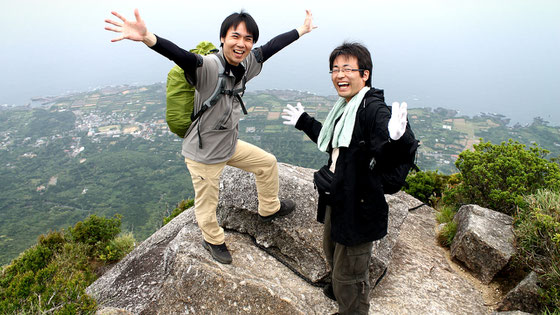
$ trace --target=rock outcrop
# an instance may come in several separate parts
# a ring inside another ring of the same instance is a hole
[[[222,177],[220,203],[217,212],[220,224],[226,228],[226,241],[233,257],[232,265],[218,264],[201,245],[202,238],[191,209],[184,212],[151,236],[88,288],[87,292],[97,299],[102,308],[137,314],[188,314],[193,313],[216,314],[327,314],[336,312],[338,306],[323,295],[320,285],[329,274],[322,252],[322,225],[316,222],[316,197],[312,182],[312,170],[279,163],[281,198],[291,198],[298,203],[297,212],[267,224],[258,222],[255,185],[252,175],[232,168],[226,168]],[[456,275],[448,264],[444,250],[435,243],[434,226],[434,209],[425,206],[408,214],[408,209],[421,203],[404,192],[386,197],[390,206],[390,230],[388,236],[375,244],[372,259],[371,282],[375,283],[387,269],[385,277],[373,291],[370,313],[381,314],[453,313],[482,314],[489,312],[479,292],[468,282]]]
[[[518,310],[533,313],[537,313],[541,307],[537,274],[534,272],[530,272],[517,286],[507,293],[503,301],[499,304],[497,309],[500,311],[507,311]]]
[[[225,228],[245,233],[255,238],[257,243],[266,249],[268,253],[280,260],[312,282],[322,282],[328,276],[327,263],[322,252],[322,234],[323,226],[316,221],[317,197],[312,181],[314,170],[284,164],[280,164],[280,197],[295,200],[297,204],[297,211],[287,218],[276,221],[272,224],[260,223],[257,219],[257,193],[253,174],[229,167],[225,169],[222,177],[220,201],[217,213],[220,224]],[[390,209],[388,235],[381,240],[374,242],[370,271],[370,278],[373,284],[381,277],[387,267],[402,224],[408,213],[407,205],[398,198],[391,196],[386,196]]]
[[[386,275],[376,289],[372,291],[370,314],[486,314],[490,312],[482,295],[475,285],[458,274],[447,258],[447,251],[437,244],[435,230],[435,210],[427,206],[423,206],[416,210],[410,211],[401,229],[398,241],[394,249],[393,256]],[[393,196],[403,200],[409,209],[422,203],[418,200],[402,191]]]
[[[475,205],[465,205],[460,208],[454,219],[457,223],[457,232],[451,246],[451,253],[452,257],[464,263],[473,273],[478,278],[484,283],[489,284],[495,275],[504,267],[515,253],[513,226],[512,228],[513,219],[508,215]]]

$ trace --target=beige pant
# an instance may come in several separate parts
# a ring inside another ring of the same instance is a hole
[[[258,214],[265,216],[270,215],[278,211],[280,207],[280,203],[278,198],[279,184],[277,162],[275,156],[265,151],[258,147],[238,139],[235,153],[228,161],[216,164],[204,164],[186,158],[185,162],[190,172],[195,193],[195,213],[198,224],[206,241],[217,246],[225,242],[224,232],[217,222],[216,211],[218,202],[220,177],[225,166],[229,165],[255,174],[258,197]]]

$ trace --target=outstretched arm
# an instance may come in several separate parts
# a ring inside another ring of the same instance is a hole
[[[115,42],[125,39],[142,42],[155,51],[173,61],[182,68],[187,76],[193,84],[196,80],[197,57],[194,54],[183,49],[166,39],[159,37],[148,31],[145,22],[140,17],[138,9],[134,9],[135,20],[130,21],[115,11],[110,12],[123,22],[106,19],[105,22],[114,26],[109,25],[105,27],[106,30],[120,33],[122,35],[110,41]]]
[[[306,9],[306,17],[303,25],[289,32],[278,35],[262,46],[258,48],[262,53],[262,61],[258,62],[263,62],[270,58],[273,55],[299,38],[305,34],[310,32],[317,27],[313,25],[312,20],[312,15],[310,11]]]
[[[144,43],[150,47],[154,45],[157,41],[155,35],[148,31],[145,22],[140,17],[138,9],[134,9],[135,20],[128,20],[118,13],[114,11],[110,12],[117,17],[123,22],[119,22],[108,19],[104,21],[114,26],[106,26],[104,29],[122,34],[118,37],[111,40],[112,42],[116,42],[125,39],[136,41],[140,41]]]
[[[304,111],[304,108],[299,101],[295,107],[289,104],[288,103],[286,107],[283,111],[282,118],[286,121],[282,122],[287,125],[294,125],[296,129],[304,131],[304,132],[312,141],[316,143],[320,132],[322,128],[322,124],[314,118],[310,116]]]

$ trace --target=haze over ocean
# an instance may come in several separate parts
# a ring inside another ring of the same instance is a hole
[[[230,13],[244,9],[254,16],[260,27],[259,46],[280,33],[302,25],[306,8],[312,11],[317,29],[289,46],[265,63],[263,74],[248,84],[248,91],[264,89],[297,89],[324,95],[335,95],[328,73],[328,56],[331,50],[345,40],[362,42],[372,51],[374,62],[374,86],[385,89],[387,101],[407,101],[411,107],[442,107],[459,110],[461,114],[474,115],[482,112],[499,113],[511,118],[513,122],[530,123],[537,115],[556,125],[560,125],[560,32],[560,1],[544,0],[404,1],[348,1],[343,4],[332,1],[284,1],[279,5],[256,1],[180,1],[176,0],[148,1],[115,1],[23,0],[2,2],[0,6],[0,26],[5,30],[0,57],[0,104],[25,105],[33,97],[64,94],[69,91],[84,91],[108,85],[131,84],[149,84],[164,81],[172,63],[139,43],[126,42],[110,43],[115,34],[104,30],[104,19],[113,17],[109,12],[114,10],[133,20],[133,9],[137,6],[150,31],[173,41],[187,50],[202,40],[219,41],[218,35],[221,22]]]

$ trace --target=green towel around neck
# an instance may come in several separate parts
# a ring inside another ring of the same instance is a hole
[[[347,147],[350,143],[354,127],[357,110],[364,96],[370,87],[365,86],[348,102],[342,97],[339,98],[331,110],[322,126],[318,139],[317,144],[320,151],[327,152],[329,142],[332,138],[332,148]],[[335,126],[335,122],[340,116],[341,118]]]

